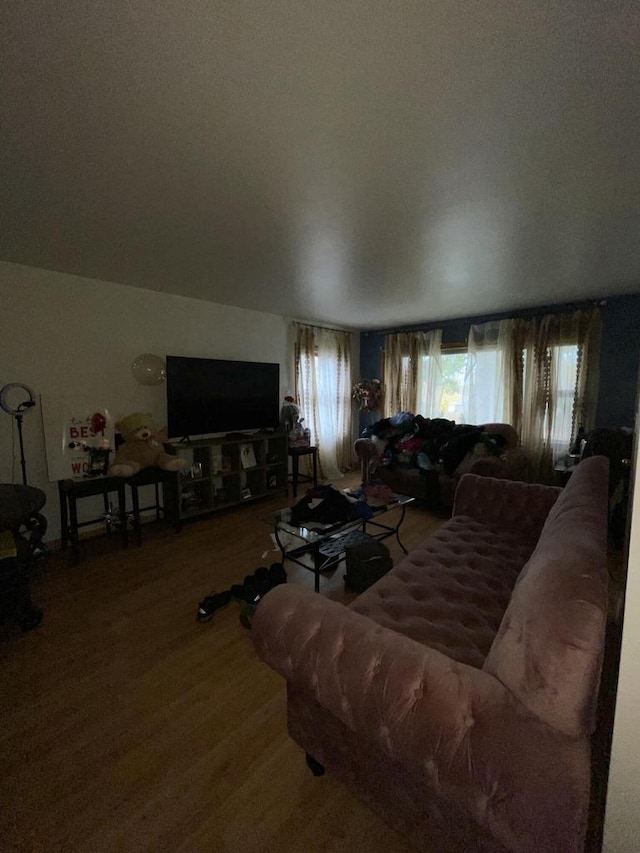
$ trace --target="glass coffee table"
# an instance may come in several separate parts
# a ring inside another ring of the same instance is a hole
[[[273,527],[275,540],[282,554],[282,562],[287,559],[313,572],[315,577],[314,590],[319,593],[321,574],[335,568],[345,557],[345,549],[350,546],[373,540],[379,541],[394,536],[403,552],[408,553],[399,536],[399,531],[405,516],[406,509],[415,499],[406,495],[394,494],[392,501],[380,506],[369,506],[373,516],[367,519],[359,518],[331,524],[322,524],[318,522],[305,522],[298,525],[291,521],[291,508],[282,509],[263,519]],[[383,515],[394,510],[399,513],[394,523],[383,523],[377,519]]]

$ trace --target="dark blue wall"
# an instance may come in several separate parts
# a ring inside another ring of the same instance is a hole
[[[633,427],[634,421],[640,357],[640,293],[628,296],[608,297],[601,306],[602,326],[602,340],[599,390],[596,419],[597,426],[624,426]],[[470,326],[506,317],[524,317],[571,310],[582,306],[579,304],[567,304],[529,310],[412,325],[378,331],[361,333],[360,360],[361,376],[368,378],[381,378],[381,357],[385,333],[413,329],[428,330],[434,328],[443,328],[443,343],[466,343]]]
[[[602,342],[600,368],[600,381],[596,420],[598,426],[634,426],[636,399],[638,388],[638,370],[640,362],[640,294],[626,297],[610,298],[602,309]]]

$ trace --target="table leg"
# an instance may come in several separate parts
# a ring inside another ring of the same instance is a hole
[[[313,482],[314,486],[317,486],[317,467],[318,469],[317,460],[317,449],[312,452],[313,476]]]
[[[69,514],[70,518],[69,523],[69,536],[71,543],[71,562],[74,564],[78,563],[80,558],[79,549],[79,536],[76,497],[72,494],[69,494],[68,498],[69,502]]]
[[[103,503],[105,523],[107,531],[107,535],[111,533],[111,511],[108,492],[104,490],[103,495]]]
[[[406,554],[409,553],[400,540],[399,535],[399,530],[405,516],[406,508],[404,505],[402,507],[401,516],[396,527],[395,532],[396,538],[399,545],[403,552]]]
[[[403,504],[401,507],[401,514],[397,524],[394,526],[383,524],[372,519],[365,519],[363,525],[363,531],[366,532],[368,526],[376,527],[385,532],[375,535],[375,538],[381,541],[394,535],[395,536],[400,547],[405,554],[409,553],[399,538],[399,530],[405,516],[406,508]]]
[[[131,486],[132,506],[133,522],[135,541],[137,545],[141,545],[141,531],[140,514],[138,488],[137,485],[130,484]]]
[[[67,496],[63,486],[62,481],[58,481],[58,490],[60,506],[61,547],[61,551],[67,549],[69,535],[68,526]]]
[[[285,549],[279,537],[278,530],[276,526],[274,533],[276,541],[281,553],[281,560],[284,564],[285,557],[286,559],[286,554]]]
[[[154,484],[155,496],[156,522],[160,520],[163,513],[164,507],[161,508],[160,504],[159,489],[159,484],[157,480]],[[163,504],[164,502],[164,491],[163,493]]]
[[[123,548],[128,548],[128,529],[126,507],[126,498],[125,485],[124,481],[118,486],[117,492],[118,498],[118,509],[122,534],[122,544]]]
[[[297,490],[299,470],[299,458],[297,454],[292,455],[292,489],[294,499],[297,495]]]
[[[320,590],[320,577],[321,573],[320,569],[321,565],[320,556],[320,547],[318,543],[314,548],[313,552],[314,566],[314,591],[319,594]]]

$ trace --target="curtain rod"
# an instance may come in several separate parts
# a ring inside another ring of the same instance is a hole
[[[517,309],[513,313],[507,312],[497,312],[497,316],[491,315],[474,316],[465,318],[461,317],[435,321],[426,321],[422,324],[413,324],[409,326],[400,326],[371,330],[364,330],[360,333],[365,336],[418,331],[430,331],[440,329],[444,332],[444,327],[462,323],[473,325],[480,323],[493,321],[489,317],[496,321],[504,319],[520,319],[530,316],[541,316],[551,313],[555,314],[577,310],[588,307],[604,307],[607,303],[607,299],[594,299],[571,302],[556,306],[547,306]]]
[[[350,334],[354,332],[354,330],[347,328],[343,327],[329,326],[323,326],[292,320],[292,324],[295,326],[313,329],[325,330],[334,331],[340,331],[345,332]]]

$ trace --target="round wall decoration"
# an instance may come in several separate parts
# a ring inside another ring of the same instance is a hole
[[[158,356],[150,353],[145,353],[136,357],[133,362],[131,367],[133,375],[139,384],[144,385],[158,385],[163,383],[166,378],[166,366],[164,360]]]

